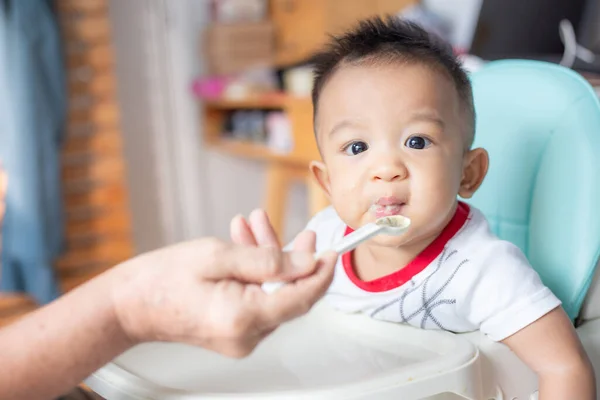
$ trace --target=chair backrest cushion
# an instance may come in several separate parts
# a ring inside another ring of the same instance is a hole
[[[593,276],[600,250],[600,104],[591,86],[578,74],[568,69],[549,63],[520,60],[494,61],[471,75],[477,117],[475,147],[484,147],[490,154],[490,167],[483,185],[469,202],[483,211],[496,235],[516,244],[525,254],[544,282],[561,300],[571,319],[577,317]]]

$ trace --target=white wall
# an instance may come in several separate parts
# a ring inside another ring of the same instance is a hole
[[[151,120],[147,117],[151,109],[150,99],[152,94],[147,84],[148,74],[141,66],[146,57],[146,49],[144,45],[146,34],[140,13],[138,1],[125,1],[115,0],[110,2],[110,15],[112,26],[112,33],[115,42],[116,72],[118,80],[118,95],[121,114],[121,125],[124,144],[124,156],[126,160],[130,208],[132,212],[133,233],[135,246],[138,251],[146,251],[166,242],[166,232],[160,210],[160,201],[157,178],[156,180],[158,166],[155,159],[153,142],[150,138],[152,130]]]

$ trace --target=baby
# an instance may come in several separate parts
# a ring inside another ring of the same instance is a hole
[[[337,265],[333,282],[325,298],[338,309],[348,312],[361,312],[377,319],[408,324],[421,328],[463,332],[480,330],[493,340],[505,343],[538,374],[540,381],[540,399],[595,399],[595,385],[592,367],[559,300],[543,283],[516,246],[493,235],[482,213],[456,198],[469,199],[482,183],[488,169],[488,153],[482,148],[473,148],[475,114],[470,81],[449,47],[414,24],[390,18],[364,21],[354,30],[334,39],[326,49],[315,58],[315,77],[313,95],[315,133],[323,162],[312,162],[310,170],[333,204],[309,221],[307,229],[316,233],[316,252],[327,249],[353,230],[380,217],[400,214],[410,218],[411,224],[407,232],[399,237],[379,236],[358,246],[355,251],[342,255]],[[243,243],[264,242],[266,218],[255,213],[249,225],[240,216],[232,222],[232,238]]]

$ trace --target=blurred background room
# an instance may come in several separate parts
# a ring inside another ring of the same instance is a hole
[[[327,206],[327,201],[308,175],[308,162],[320,158],[313,138],[311,94],[311,57],[331,34],[342,32],[360,19],[375,15],[391,15],[412,19],[449,41],[471,71],[491,60],[507,58],[540,59],[572,67],[600,87],[600,0],[89,0],[0,0],[0,196],[3,200],[2,271],[0,282],[0,325],[6,324],[81,284],[127,258],[175,242],[206,235],[227,239],[231,217],[265,207],[283,243],[292,239],[314,213]]]

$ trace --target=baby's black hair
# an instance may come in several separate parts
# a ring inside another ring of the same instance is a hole
[[[340,66],[345,65],[391,63],[395,62],[414,63],[420,63],[446,73],[453,82],[466,113],[469,142],[467,147],[471,146],[474,134],[475,116],[471,83],[460,62],[454,54],[451,46],[435,34],[429,33],[417,24],[397,17],[390,16],[384,19],[377,17],[361,21],[358,26],[342,35],[333,38],[324,49],[313,57],[314,73],[314,84],[312,93],[313,109],[316,118],[318,103],[323,87]]]

